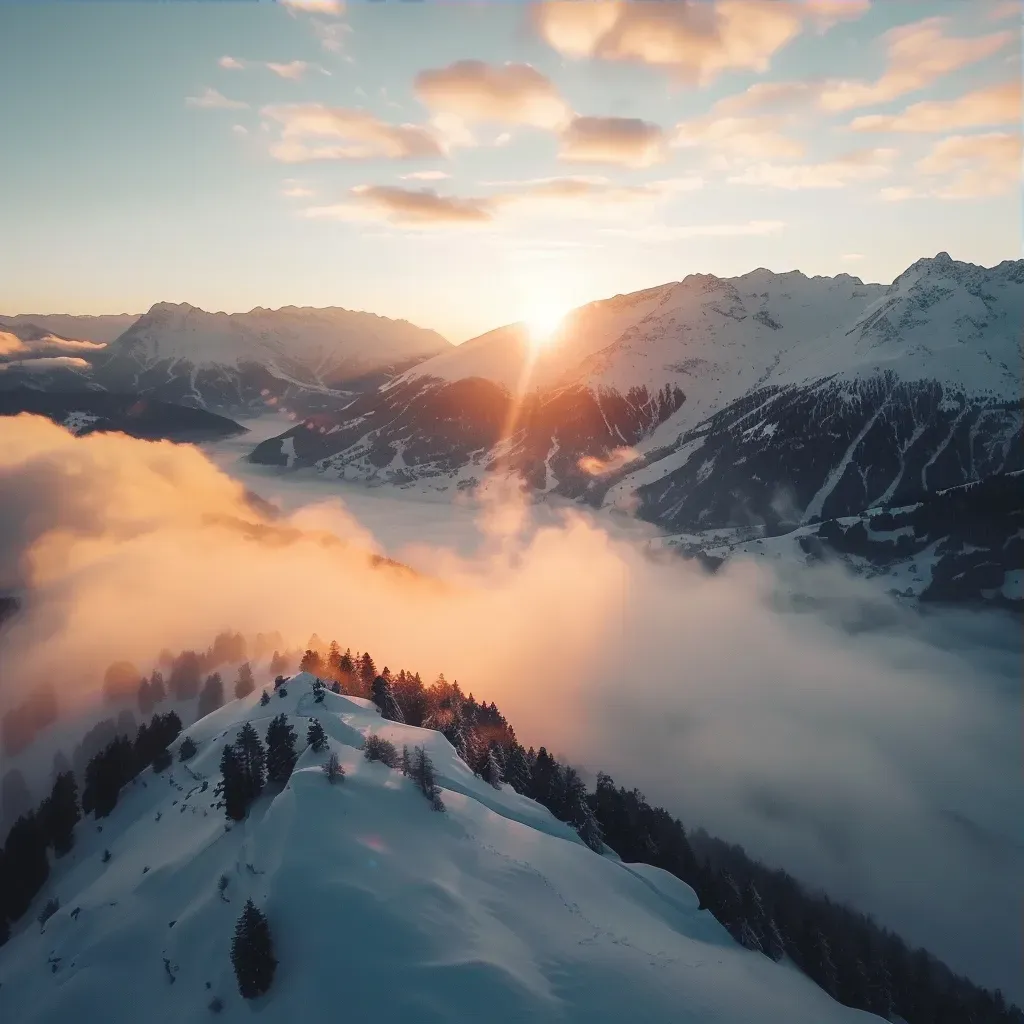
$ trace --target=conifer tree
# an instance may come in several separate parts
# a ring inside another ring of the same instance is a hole
[[[236,926],[231,948],[231,957],[240,993],[245,999],[252,999],[268,991],[272,983],[277,964],[267,917],[249,899],[246,903]]]
[[[317,674],[321,672],[323,668],[323,660],[318,651],[311,649],[307,649],[303,654],[300,661],[299,670],[313,674]]]
[[[505,779],[518,794],[527,794],[531,787],[531,776],[530,767],[527,761],[525,752],[520,744],[514,743],[509,749],[506,759]]]
[[[397,722],[404,723],[405,719],[401,709],[395,697],[390,680],[382,675],[377,675],[371,683],[371,699],[377,707],[384,719]]]
[[[153,707],[163,702],[166,698],[166,689],[162,673],[155,669],[151,674],[149,686],[149,698]]]
[[[247,722],[241,727],[236,740],[236,747],[246,788],[246,804],[258,797],[262,790],[266,780],[266,753],[257,733],[253,726]]]
[[[412,763],[408,746],[403,744],[400,762],[400,768],[403,776],[409,777],[412,772]]]
[[[765,952],[771,959],[777,962],[781,961],[787,954],[787,948],[784,936],[773,917],[768,922],[766,932],[766,947]]]
[[[47,855],[47,839],[44,828],[35,811],[19,817],[9,831],[4,848],[4,874],[0,883],[3,887],[6,913],[12,920],[17,920],[26,912],[32,900],[42,887],[49,875],[49,863]]]
[[[500,789],[503,778],[503,771],[498,759],[495,745],[491,744],[487,751],[485,761],[481,773],[483,779],[496,789]]]
[[[194,757],[197,751],[197,746],[190,736],[186,736],[179,748],[179,760],[183,762],[187,761]]]
[[[315,753],[320,753],[327,747],[327,738],[322,725],[319,720],[314,718],[310,721],[307,731],[306,742]]]
[[[294,768],[297,758],[295,747],[296,733],[289,723],[286,715],[282,713],[275,717],[268,726],[266,737],[267,751],[266,758],[267,776],[268,780],[283,783],[288,781]]]
[[[270,703],[270,697],[265,688],[262,692],[259,702],[261,706],[265,706]]]
[[[144,717],[151,713],[153,706],[153,702],[151,693],[149,680],[143,676],[137,691],[137,701],[140,711]]]
[[[341,694],[342,690],[340,682],[334,681],[330,688],[332,692],[336,694]]]
[[[224,702],[224,696],[223,683],[220,674],[216,672],[207,677],[197,703],[197,721],[221,707]]]
[[[412,777],[419,787],[424,795],[431,803],[432,808],[439,811],[444,811],[444,805],[440,796],[440,788],[436,783],[435,769],[429,756],[424,748],[419,746],[414,749],[412,758],[411,773]]]
[[[74,840],[73,829],[81,816],[78,804],[78,795],[77,786],[72,771],[59,773],[55,780],[49,796],[44,804],[44,819],[49,841],[53,846],[56,857],[62,856],[71,850]]]
[[[332,640],[329,646],[326,667],[327,675],[331,678],[336,680],[340,678],[342,661],[342,655],[337,641]]]
[[[339,779],[343,779],[345,775],[344,769],[341,765],[338,756],[335,752],[331,752],[322,769],[329,782],[333,784]]]
[[[245,662],[239,668],[234,688],[234,692],[236,699],[241,699],[247,696],[253,692],[255,688],[255,683],[251,667],[249,662]]]
[[[369,652],[365,652],[360,657],[358,663],[358,676],[362,692],[368,694],[370,691],[374,678],[378,675],[374,661]]]
[[[218,791],[223,799],[226,817],[234,821],[242,820],[245,816],[248,804],[248,784],[237,749],[231,745],[225,745],[222,752],[220,767],[222,778]]]

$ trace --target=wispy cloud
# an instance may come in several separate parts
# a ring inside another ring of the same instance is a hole
[[[1018,123],[1021,117],[1021,84],[1018,78],[970,92],[951,100],[920,102],[912,105],[901,113],[889,115],[867,115],[856,118],[850,125],[851,130],[862,132],[938,133],[1008,123]]]
[[[477,225],[488,222],[493,218],[489,200],[484,199],[443,196],[430,189],[410,190],[394,186],[364,185],[352,188],[350,201],[338,204],[308,208],[305,212],[306,217],[351,220],[383,219],[399,225],[414,227]]]
[[[340,17],[345,11],[345,3],[341,0],[276,0],[279,4],[293,11]]]
[[[218,64],[221,68],[229,70],[241,70],[245,68],[245,62],[231,56],[225,55],[218,60]]]
[[[773,160],[801,159],[805,151],[804,144],[782,132],[783,120],[775,117],[721,117],[712,112],[708,116],[678,124],[671,143],[675,146],[688,147],[702,147],[710,153],[733,159],[754,158]]]
[[[187,106],[204,109],[245,109],[250,105],[245,102],[228,98],[214,88],[208,87],[200,95],[187,97],[185,101]]]
[[[927,155],[915,164],[915,169],[927,178],[943,177],[947,180],[930,184],[929,189],[931,195],[944,199],[967,199],[999,196],[1020,188],[1021,142],[1019,134],[994,132],[980,135],[956,135],[940,140]]]
[[[551,80],[528,64],[509,63],[494,65],[477,60],[460,60],[444,68],[421,71],[415,78],[414,87],[417,96],[433,113],[454,115],[469,124],[480,122],[494,122],[531,125],[552,130],[565,123],[571,115],[570,109]]]
[[[643,202],[650,203],[682,192],[700,188],[703,183],[700,178],[674,178],[637,185],[621,185],[599,176],[569,176],[518,180],[482,182],[482,187],[497,190],[485,195],[472,197],[444,196],[429,188],[415,190],[392,186],[362,185],[350,190],[347,198],[341,203],[308,208],[304,213],[307,217],[360,221],[382,219],[406,227],[478,226],[493,221],[501,214],[602,217],[617,209],[625,209]]]
[[[287,63],[283,63],[267,62],[265,66],[272,72],[279,77],[284,79],[295,80],[301,79],[310,66],[306,61],[298,60],[294,60]]]
[[[283,184],[282,195],[289,198],[308,198],[315,195],[314,191],[296,179],[286,179]]]
[[[347,23],[339,21],[331,22],[326,22],[315,18],[312,23],[314,33],[320,44],[322,49],[330,53],[337,54],[342,52],[346,35],[351,32],[351,28]]]
[[[318,160],[406,159],[444,156],[444,150],[435,135],[424,127],[411,124],[392,124],[381,120],[365,111],[314,104],[270,105],[262,110],[264,116],[281,125],[281,138],[271,149],[272,155],[280,161],[290,163]]]
[[[447,172],[439,170],[423,170],[400,175],[399,178],[403,180],[426,181],[434,181],[447,179],[452,176]]]
[[[665,133],[659,125],[636,118],[610,117],[575,117],[562,134],[559,156],[562,161],[614,164],[636,168],[646,167],[665,159]]]
[[[807,164],[790,164],[786,165],[763,162],[755,164],[728,178],[729,183],[791,190],[814,189],[836,189],[886,176],[891,172],[892,162],[896,156],[896,150],[876,148],[857,151],[826,162]]]
[[[887,67],[876,81],[850,80],[836,80],[826,83],[819,95],[819,105],[827,111],[842,111],[865,106],[889,102],[907,93],[925,88],[947,74],[992,56],[1015,38],[1013,33],[1006,31],[971,37],[950,36],[946,34],[951,20],[943,17],[932,17],[892,29],[882,37],[887,53]]]

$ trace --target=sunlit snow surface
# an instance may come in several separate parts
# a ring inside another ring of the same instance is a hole
[[[809,1024],[875,1019],[839,1006],[795,970],[738,947],[683,883],[652,867],[625,867],[613,856],[597,856],[542,808],[505,787],[499,792],[473,777],[441,734],[383,722],[371,704],[328,693],[322,705],[313,704],[309,675],[290,680],[287,696],[260,707],[258,693],[227,705],[188,729],[200,752],[186,767],[177,761],[159,777],[148,770],[125,789],[111,817],[79,826],[75,851],[58,863],[52,885],[62,906],[43,928],[27,920],[0,953],[0,1016],[13,1022],[178,1022],[204,1019],[215,996],[224,1000],[223,1020],[293,1021],[299,1018],[436,1022],[709,1022]],[[220,751],[247,719],[263,734],[271,717],[285,711],[303,739],[309,714],[319,717],[347,775],[332,787],[319,769],[327,755],[304,751],[286,788],[264,792],[245,821],[228,828],[214,796]],[[248,897],[268,914],[280,965],[270,994],[251,1006],[239,997],[228,957],[234,923]],[[380,730],[398,744],[425,744],[438,770],[447,812],[435,814],[410,780],[359,753],[364,734]],[[228,877],[225,900],[217,893],[220,876]]]

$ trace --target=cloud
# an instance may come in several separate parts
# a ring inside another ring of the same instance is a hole
[[[493,144],[497,149],[508,145],[512,138],[511,134],[507,132],[503,132],[496,136]]]
[[[819,94],[818,101],[821,108],[833,112],[889,102],[907,93],[923,89],[947,74],[991,56],[1012,41],[1014,33],[1007,31],[972,37],[953,37],[946,34],[951,19],[941,17],[932,17],[889,30],[882,38],[887,52],[887,66],[882,76],[873,82],[858,80],[833,80],[826,83]]]
[[[786,135],[780,130],[783,124],[782,119],[770,117],[723,117],[712,113],[705,117],[678,124],[671,144],[678,147],[701,147],[712,153],[732,159],[759,158],[766,160],[788,160],[802,158],[806,147],[799,141]]]
[[[35,679],[60,679],[62,715],[100,691],[105,666],[126,659],[148,672],[159,649],[205,648],[221,629],[282,634],[285,647],[302,647],[312,632],[374,655],[378,663],[456,679],[480,698],[496,701],[525,744],[541,744],[583,767],[602,768],[683,819],[743,845],[749,853],[853,904],[987,984],[1019,987],[1020,925],[1016,893],[1020,878],[1019,625],[1010,615],[933,611],[924,618],[837,569],[771,568],[766,558],[728,564],[711,577],[682,560],[645,554],[643,524],[619,527],[596,514],[527,507],[517,515],[462,518],[454,541],[452,510],[378,495],[372,499],[374,538],[337,498],[306,505],[301,485],[253,473],[254,486],[273,488],[291,510],[271,519],[196,448],[106,434],[77,438],[46,421],[25,416],[0,420],[0,584],[26,594],[24,613],[5,627],[0,712],[11,706]],[[37,738],[39,774],[29,785],[45,784],[57,737]],[[415,567],[416,575],[372,563],[368,552],[383,551]],[[269,681],[266,663],[257,664],[258,686]]]
[[[807,21],[821,28],[841,16],[858,16],[867,6],[860,3],[846,5],[824,2],[795,3],[782,0],[718,0],[714,3],[680,0],[672,3],[580,2],[558,0],[533,6],[534,23],[541,36],[558,51],[569,57],[591,57],[613,61],[633,61],[664,68],[681,80],[706,84],[726,70],[767,71],[773,55],[800,33]]]
[[[300,60],[294,60],[287,63],[281,63],[267,62],[265,66],[276,75],[282,78],[295,81],[301,79],[310,66],[307,62]]]
[[[281,139],[271,149],[272,156],[284,162],[299,162],[315,160],[359,160],[379,158],[397,160],[443,156],[444,152],[437,138],[427,128],[410,124],[395,125],[383,121],[364,111],[313,104],[271,105],[262,109],[263,115],[281,125]],[[332,140],[328,142],[311,143],[307,140]]]
[[[245,62],[230,56],[226,55],[218,59],[218,64],[221,68],[231,70],[241,70],[245,68]]]
[[[785,222],[777,220],[751,220],[745,222],[733,223],[677,225],[665,224],[652,224],[626,228],[603,228],[603,233],[624,237],[628,237],[651,243],[667,243],[696,238],[763,237],[779,233],[786,227]]]
[[[12,360],[8,362],[0,362],[0,372],[15,369],[28,372],[44,372],[56,369],[64,369],[87,370],[91,364],[83,358],[68,356],[48,356],[21,360]]]
[[[350,190],[347,199],[342,203],[308,208],[303,215],[316,219],[335,219],[351,221],[384,220],[406,227],[420,228],[482,225],[495,220],[502,214],[557,216],[607,216],[644,202],[652,202],[680,192],[700,188],[704,182],[699,178],[666,179],[641,185],[619,185],[602,177],[569,176],[521,180],[483,182],[484,187],[499,190],[479,197],[443,196],[431,189],[412,190],[391,186],[360,185]]]
[[[0,329],[0,360],[30,356],[48,356],[61,354],[94,353],[106,348],[106,343],[64,338],[44,332],[35,333],[29,325],[25,325],[17,334]]]
[[[435,114],[449,114],[467,123],[492,122],[529,125],[552,130],[566,122],[572,113],[553,83],[529,64],[507,63],[495,66],[478,60],[460,60],[444,68],[421,71],[415,78],[414,89],[421,102]]]
[[[636,450],[629,447],[621,447],[613,450],[607,458],[603,459],[591,456],[585,456],[578,461],[578,468],[585,473],[592,476],[598,476],[617,471],[641,456]]]
[[[283,196],[291,198],[306,198],[311,197],[316,193],[295,179],[286,179],[282,191]]]
[[[249,104],[242,101],[229,99],[214,88],[207,87],[201,95],[187,97],[185,102],[187,106],[204,109],[247,109]]]
[[[329,53],[338,54],[342,52],[345,36],[351,31],[351,27],[345,22],[325,22],[314,18],[312,23],[314,32],[322,48]]]
[[[277,0],[278,3],[295,12],[299,12],[333,16],[337,17],[344,14],[346,5],[343,0]]]
[[[450,173],[440,170],[425,170],[399,175],[399,178],[403,180],[428,181],[444,180],[451,177]]]
[[[896,155],[894,150],[877,148],[857,151],[830,161],[814,164],[795,164],[783,165],[764,162],[755,164],[728,178],[729,183],[777,188],[787,190],[818,189],[836,189],[886,176],[891,172],[891,164]]]
[[[951,136],[936,143],[929,153],[915,164],[915,169],[926,178],[945,177],[947,181],[929,183],[929,193],[938,199],[966,199],[992,197],[1010,193],[1020,188],[1021,140],[1019,134],[994,132],[980,135],[961,135]]]
[[[938,133],[962,129],[1009,123],[1018,123],[1021,118],[1021,84],[1018,78],[973,91],[951,100],[941,101],[926,101],[913,104],[901,113],[889,115],[867,115],[856,118],[849,126],[853,131],[874,132]]]
[[[402,226],[417,227],[481,225],[493,219],[489,200],[440,196],[432,189],[411,190],[393,186],[364,186],[355,186],[350,192],[351,199],[345,203],[309,208],[305,211],[306,217],[350,220],[383,219]]]
[[[636,118],[583,116],[574,118],[562,134],[559,156],[562,161],[613,164],[642,169],[665,159],[665,134],[658,125]]]

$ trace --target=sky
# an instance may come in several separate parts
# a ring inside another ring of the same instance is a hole
[[[916,259],[941,252],[986,266],[1021,255],[1020,144],[1021,46],[1019,6],[1003,0],[713,0],[671,3],[339,3],[295,0],[291,3],[0,3],[0,132],[7,143],[0,178],[0,312],[139,313],[161,300],[232,312],[293,304],[366,310],[436,329],[456,343],[508,322],[547,318],[585,302],[701,273],[736,276],[759,266],[889,282]]]

